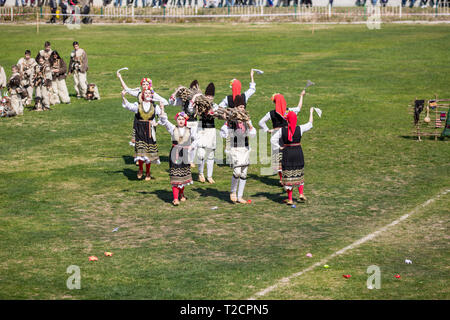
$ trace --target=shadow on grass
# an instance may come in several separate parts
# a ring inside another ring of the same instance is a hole
[[[122,172],[124,176],[125,176],[131,181],[138,181],[137,174],[138,170],[134,170],[126,168],[124,168],[123,171],[115,171],[115,173]]]
[[[214,197],[220,200],[230,203],[232,203],[229,198],[229,194],[230,193],[211,188],[195,188],[191,190],[194,191],[198,193],[201,197]]]
[[[411,136],[401,135],[403,136],[398,136],[401,138],[411,140],[418,140],[417,136]]]
[[[267,199],[279,204],[283,204],[283,200],[287,198],[286,194],[284,193],[263,192],[258,192],[258,193],[251,195],[254,197],[263,197],[267,198]]]
[[[279,177],[278,175],[266,176],[262,176],[254,174],[249,174],[248,178],[258,180],[263,183],[267,185],[272,186],[278,187],[280,186],[279,181]]]
[[[134,157],[127,155],[123,155],[122,157],[124,161],[125,164],[135,164],[134,159]]]
[[[153,194],[155,195],[161,200],[168,203],[171,203],[173,199],[173,195],[171,191],[168,189],[162,189],[158,190],[155,190],[150,192],[144,191],[138,191],[136,192],[144,195],[148,195]]]

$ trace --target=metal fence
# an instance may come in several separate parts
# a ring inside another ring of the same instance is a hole
[[[71,8],[68,14],[62,14],[59,10],[52,14],[50,7],[0,7],[0,21],[5,22],[22,22],[39,20],[41,21],[55,17],[55,22],[62,23],[65,18],[76,13],[79,18],[90,18],[89,22],[129,22],[127,23],[160,21],[173,22],[182,22],[194,20],[218,20],[225,21],[229,20],[244,21],[310,21],[321,22],[364,21],[373,14],[377,14],[382,21],[417,20],[445,21],[450,20],[450,6],[445,6],[418,8],[410,8],[399,6],[384,7],[380,6],[348,7],[334,7],[330,6],[316,7],[297,6],[293,5],[288,7],[242,6],[215,8],[169,6],[160,8],[146,7],[137,8],[133,6],[117,7],[112,6],[102,7],[92,7],[88,14],[83,13],[83,9],[78,7]]]

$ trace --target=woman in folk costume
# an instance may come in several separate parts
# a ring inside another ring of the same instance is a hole
[[[52,81],[52,85],[53,93],[55,96],[55,100],[56,104],[62,102],[67,104],[70,103],[70,99],[67,87],[65,82],[67,70],[67,65],[55,49],[50,55],[49,62],[53,77]]]
[[[230,87],[232,90],[232,95],[229,95],[224,98],[219,105],[221,107],[227,107],[231,108],[235,107],[235,103],[234,101],[236,96],[239,95],[243,96],[245,104],[246,103],[247,103],[249,98],[256,92],[256,85],[254,81],[254,72],[252,68],[251,73],[251,81],[249,85],[249,89],[243,94],[241,94],[241,82],[237,79],[232,79],[230,82]]]
[[[216,137],[215,120],[213,116],[213,112],[218,109],[218,105],[213,102],[215,91],[215,87],[213,83],[209,83],[205,91],[205,100],[209,105],[210,109],[200,115],[201,120],[198,129],[197,157],[200,162],[199,165],[199,181],[203,183],[205,182],[204,169],[206,161],[207,171],[207,181],[211,184],[215,183],[212,176],[213,174],[215,150],[216,148]]]
[[[236,111],[233,119],[229,119],[222,127],[220,133],[222,138],[230,138],[230,156],[232,161],[231,165],[233,169],[233,174],[231,184],[230,200],[234,203],[240,203],[244,204],[248,202],[243,199],[243,195],[247,177],[247,173],[250,162],[250,153],[251,151],[248,138],[256,136],[256,130],[253,126],[245,110],[246,106],[244,97],[237,95],[234,100]]]
[[[304,133],[313,127],[313,116],[314,108],[310,108],[310,115],[309,122],[303,125],[297,126],[297,113],[290,111],[286,117],[288,125],[280,129],[272,136],[271,141],[272,144],[280,149],[281,155],[281,160],[282,176],[281,183],[287,192],[288,198],[285,202],[289,205],[293,204],[292,194],[294,187],[297,187],[299,191],[299,199],[302,203],[307,200],[303,193],[304,185],[304,158],[301,143],[301,139]]]
[[[175,115],[176,125],[173,125],[167,118],[167,114],[163,113],[160,119],[161,125],[165,126],[167,130],[171,135],[172,139],[172,146],[169,158],[169,172],[173,195],[173,205],[178,206],[181,200],[183,202],[187,200],[184,194],[184,187],[193,183],[191,172],[191,168],[189,160],[189,150],[195,146],[196,142],[196,128],[191,128],[187,127],[188,115],[182,111]]]
[[[151,91],[152,89],[153,95],[153,101],[160,102],[164,105],[168,104],[167,100],[162,97],[155,92],[152,87],[152,80],[149,78],[142,78],[140,83],[140,87],[134,88],[135,89],[130,89],[123,80],[119,70],[116,74],[120,81],[123,89],[127,92],[126,93],[139,99],[143,90],[143,89],[150,88]],[[129,144],[132,146],[135,146],[135,130],[136,120],[134,120],[131,140]]]
[[[193,80],[188,88],[181,86],[174,92],[169,99],[169,105],[176,106],[180,106],[182,111],[189,117],[187,121],[187,127],[197,130],[198,126],[198,113],[194,103],[196,98],[201,95],[201,91],[197,80]],[[196,150],[196,148],[191,148],[189,152],[189,156],[190,162],[191,167],[195,167],[194,161]]]
[[[259,126],[266,132],[270,132],[272,136],[282,128],[287,126],[287,122],[286,118],[287,111],[291,111],[297,114],[301,111],[302,106],[303,102],[303,97],[307,91],[303,90],[300,95],[300,99],[297,108],[286,108],[287,104],[285,99],[283,95],[278,93],[274,94],[271,99],[275,104],[275,109],[268,112],[259,122]],[[279,151],[275,145],[271,144],[272,169],[279,174],[280,182],[281,184],[281,165],[279,159]],[[271,120],[272,124],[272,129],[269,129],[265,122]]]
[[[249,89],[243,94],[241,94],[241,82],[237,79],[232,79],[230,82],[230,87],[232,90],[232,95],[227,96],[219,103],[219,107],[228,108],[235,108],[235,96],[242,95],[244,99],[245,105],[250,97],[256,92],[256,85],[254,81],[254,72],[252,68],[251,73],[251,81],[249,85]],[[230,159],[229,160],[230,143],[229,138],[227,138],[225,145],[225,151],[227,159],[227,163]]]
[[[151,180],[150,169],[151,163],[159,164],[158,147],[156,141],[156,134],[155,127],[157,124],[155,117],[161,114],[160,106],[157,105],[153,99],[153,92],[148,88],[143,90],[139,98],[139,102],[129,103],[125,97],[126,91],[122,90],[122,106],[127,109],[135,113],[134,129],[136,142],[135,145],[135,155],[134,160],[139,166],[138,179],[141,179],[143,175],[143,162],[146,162],[146,175],[145,180]]]

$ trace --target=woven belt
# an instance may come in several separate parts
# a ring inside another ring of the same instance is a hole
[[[291,144],[284,144],[284,147],[290,147],[301,146],[301,143],[295,143]]]

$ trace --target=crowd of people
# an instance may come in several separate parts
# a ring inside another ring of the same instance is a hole
[[[158,8],[170,6],[183,7],[197,6],[214,8],[215,7],[244,6],[262,6],[273,7],[300,6],[313,7],[313,0],[140,0],[103,0],[101,4],[105,7],[111,5],[115,7],[129,6],[140,7],[149,7]],[[64,22],[77,6],[81,14],[89,14],[91,6],[93,5],[93,0],[15,0],[15,6],[28,6],[33,7],[38,6],[40,7],[48,5],[51,9],[51,13],[56,14],[59,6]],[[404,8],[409,1],[409,7],[413,8],[417,2],[419,7],[424,8],[428,6],[433,7],[450,5],[450,0],[405,0],[401,0],[401,4]],[[389,0],[368,0],[374,7],[378,3],[384,7],[388,4]],[[355,0],[355,6],[366,6],[367,0]],[[328,0],[328,5],[333,6],[335,0]],[[4,6],[7,0],[0,0],[0,6]],[[56,21],[54,15],[50,21],[52,24]]]
[[[142,78],[139,87],[131,89],[126,85],[120,73],[121,69],[116,72],[122,86],[122,106],[135,114],[133,125],[131,145],[135,148],[134,161],[139,167],[137,179],[151,180],[151,165],[160,163],[156,133],[156,127],[161,124],[171,136],[172,145],[169,155],[169,174],[173,197],[172,203],[176,206],[187,200],[184,192],[185,187],[193,183],[191,171],[198,163],[198,178],[201,183],[214,184],[213,174],[215,161],[216,137],[215,119],[226,120],[220,131],[220,137],[226,140],[226,149],[227,159],[232,168],[230,199],[233,203],[246,204],[250,202],[244,199],[244,192],[251,155],[250,139],[256,136],[256,130],[247,111],[249,100],[256,92],[256,84],[254,80],[254,69],[252,69],[249,87],[245,92],[241,92],[241,82],[237,79],[230,80],[231,94],[223,98],[219,104],[214,102],[215,92],[215,84],[210,82],[203,93],[197,80],[192,81],[189,87],[179,86],[168,100],[156,93],[151,78]],[[280,183],[287,192],[286,204],[293,205],[293,188],[298,188],[300,202],[306,201],[304,194],[304,159],[300,141],[303,134],[312,128],[314,107],[310,109],[309,121],[303,125],[297,125],[297,114],[301,111],[305,90],[302,90],[297,108],[288,108],[284,96],[279,93],[273,95],[271,99],[274,104],[274,109],[270,111],[258,122],[262,131],[271,133],[272,157],[272,168],[274,173],[278,172]],[[176,106],[181,108],[174,118],[174,124],[169,120],[165,110],[165,106]],[[137,98],[137,102],[131,102],[126,98],[127,94]],[[269,120],[272,124],[272,130],[266,125]],[[146,166],[146,173],[144,178],[144,162]],[[207,168],[205,178],[205,163]]]
[[[88,60],[86,51],[80,47],[78,42],[73,42],[73,50],[70,55],[70,58],[68,66],[57,50],[52,50],[50,42],[46,41],[44,45],[44,49],[40,50],[35,58],[32,57],[30,50],[25,50],[24,57],[21,57],[16,64],[11,67],[11,75],[8,79],[4,69],[0,64],[0,80],[1,100],[0,109],[2,117],[8,117],[22,115],[25,107],[30,107],[37,111],[50,110],[51,106],[62,103],[67,104],[71,102],[70,98],[65,80],[67,76],[73,75],[75,91],[78,98],[84,98],[90,100],[101,99],[96,84],[89,84],[87,80]]]

